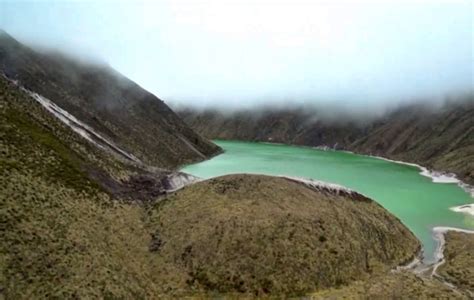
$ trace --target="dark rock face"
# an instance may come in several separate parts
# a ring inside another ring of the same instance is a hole
[[[474,184],[474,99],[468,96],[467,99],[449,103],[439,110],[434,110],[418,105],[404,107],[368,124],[363,125],[353,122],[324,122],[313,118],[311,111],[299,109],[287,109],[263,112],[251,111],[223,114],[216,111],[197,112],[192,110],[183,110],[178,113],[193,129],[210,139],[222,139],[272,142],[312,146],[326,146],[332,148],[385,157],[397,160],[417,163],[436,170],[455,173],[465,182]]]
[[[219,148],[194,132],[162,101],[139,86],[107,66],[81,63],[57,54],[44,54],[36,52],[16,41],[5,33],[0,32],[0,72],[20,85],[47,98],[128,152],[132,153],[145,163],[164,168],[175,168],[179,165],[204,159],[219,152]]]

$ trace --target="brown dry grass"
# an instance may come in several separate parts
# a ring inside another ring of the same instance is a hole
[[[307,298],[316,300],[325,299],[329,300],[344,299],[368,300],[409,299],[469,299],[466,295],[456,291],[436,280],[418,276],[408,271],[403,271],[399,272],[388,272],[384,274],[377,275],[365,281],[358,281],[344,287],[328,289],[311,295]]]
[[[222,293],[243,293],[256,295],[275,294],[293,294],[300,295],[306,292],[345,284],[388,269],[411,259],[419,247],[419,243],[410,231],[397,219],[373,201],[356,197],[339,196],[332,193],[319,192],[287,179],[253,175],[231,175],[217,178],[187,187],[157,205],[151,213],[150,224],[162,244],[156,252],[166,260],[178,265],[186,271],[188,284],[200,289]]]
[[[438,268],[438,274],[451,283],[460,288],[470,291],[473,296],[474,294],[474,235],[466,233],[451,231],[446,234],[446,245],[444,253],[446,262]]]
[[[36,103],[0,80],[0,219],[2,242],[0,246],[0,296],[10,299],[55,298],[80,298],[147,299],[185,296],[202,297],[217,296],[236,297],[301,295],[309,291],[342,285],[373,276],[409,259],[419,247],[418,241],[398,220],[374,202],[366,199],[315,191],[301,184],[280,178],[244,175],[219,178],[190,186],[153,207],[122,203],[113,199],[85,172],[94,166],[113,178],[127,177],[131,173],[122,163],[93,149],[42,110]]]

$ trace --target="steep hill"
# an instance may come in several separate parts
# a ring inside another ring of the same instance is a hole
[[[90,186],[124,201],[151,201],[179,185],[179,180],[188,180],[187,175],[155,168],[130,159],[131,154],[124,156],[119,152],[107,151],[110,149],[94,143],[84,137],[81,131],[77,132],[46,109],[28,93],[4,77],[0,75],[1,145],[0,165],[3,172],[3,176],[8,177],[10,171],[22,171],[38,175],[48,182],[55,183],[60,182],[67,186],[81,190],[87,190]]]
[[[453,172],[466,182],[474,184],[474,99],[469,96],[466,100],[448,103],[444,107],[434,110],[421,105],[406,106],[379,119],[365,124],[352,121],[322,121],[315,118],[312,110],[294,109],[286,109],[262,111],[244,111],[225,114],[217,111],[183,110],[177,113],[195,130],[210,139],[224,139],[273,142],[309,146],[320,146],[385,157],[420,164],[438,171]]]
[[[153,250],[160,256],[180,267],[188,285],[198,290],[256,295],[301,295],[308,292],[347,284],[356,280],[365,279],[410,261],[420,249],[419,243],[412,233],[396,218],[371,199],[352,191],[319,183],[307,184],[291,179],[257,175],[228,175],[191,185],[156,205],[150,217],[150,226],[155,229]]]
[[[171,169],[183,164],[204,159],[219,152],[219,147],[202,138],[181,121],[171,109],[162,101],[108,66],[88,63],[82,63],[58,54],[48,54],[37,52],[23,45],[4,32],[0,31],[0,72],[19,85],[48,99],[126,151],[134,154],[138,159],[147,164],[159,167]]]

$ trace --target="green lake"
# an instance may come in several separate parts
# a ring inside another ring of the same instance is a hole
[[[449,208],[474,202],[471,196],[455,183],[434,183],[429,177],[421,176],[419,168],[366,156],[337,151],[326,151],[303,147],[272,144],[229,141],[214,141],[224,149],[224,153],[209,160],[184,167],[182,171],[189,173],[202,178],[209,178],[222,175],[236,173],[252,173],[274,175],[284,175],[315,179],[338,184],[351,188],[375,200],[395,215],[416,234],[423,244],[425,252],[425,262],[432,262],[435,245],[433,237],[432,228],[436,226],[457,227],[467,229],[474,229],[474,216],[453,211]]]

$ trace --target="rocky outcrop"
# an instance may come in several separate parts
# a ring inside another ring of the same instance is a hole
[[[221,139],[271,142],[346,150],[419,164],[435,170],[456,174],[463,181],[474,185],[474,98],[468,95],[465,99],[461,99],[447,103],[441,108],[434,109],[421,105],[415,105],[403,107],[378,119],[362,123],[348,120],[326,121],[317,118],[317,113],[309,109],[286,109],[245,111],[230,113],[223,113],[216,111],[205,111],[183,110],[178,113],[193,129],[210,139]]]

